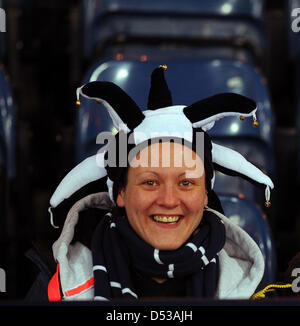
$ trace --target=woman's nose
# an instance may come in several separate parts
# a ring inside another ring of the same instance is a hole
[[[180,201],[180,199],[176,190],[174,186],[170,185],[165,185],[163,186],[162,186],[158,194],[157,200],[156,200],[158,205],[164,206],[167,207],[175,207],[179,205]]]

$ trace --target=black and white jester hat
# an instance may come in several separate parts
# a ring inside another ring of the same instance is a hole
[[[155,135],[160,138],[172,135],[183,139],[192,144],[194,143],[195,130],[200,130],[205,133],[206,156],[212,163],[204,162],[205,171],[209,179],[209,188],[213,189],[214,177],[214,171],[209,166],[218,166],[224,169],[250,179],[266,186],[265,190],[266,206],[270,206],[270,191],[274,186],[270,178],[259,169],[249,162],[238,152],[212,142],[206,132],[213,127],[216,121],[227,116],[236,116],[242,119],[253,116],[254,126],[258,123],[256,119],[256,103],[247,97],[232,93],[222,93],[203,99],[188,106],[182,105],[173,105],[171,95],[164,77],[166,66],[162,65],[154,70],[151,77],[151,86],[148,101],[148,110],[142,111],[134,101],[119,87],[112,82],[98,81],[90,82],[77,89],[77,104],[80,105],[80,96],[102,103],[106,108],[116,129],[124,134],[133,136],[135,147],[148,140]],[[114,202],[113,187],[118,168],[108,168],[104,163],[107,152],[105,148],[101,152],[84,160],[66,175],[55,191],[50,200],[50,205],[54,208],[77,191],[92,182],[107,177],[107,185],[111,200]]]

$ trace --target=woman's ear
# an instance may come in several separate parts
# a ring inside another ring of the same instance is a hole
[[[117,206],[121,207],[125,207],[124,194],[124,190],[120,190],[122,191],[119,191],[116,202],[117,204]]]

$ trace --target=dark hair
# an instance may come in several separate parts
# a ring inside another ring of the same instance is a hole
[[[117,197],[120,191],[125,189],[128,181],[128,173],[129,167],[125,167],[127,168],[122,168],[122,170],[120,174],[116,179],[114,182],[113,189],[113,198],[116,203]]]

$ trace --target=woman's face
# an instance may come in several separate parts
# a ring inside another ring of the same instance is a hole
[[[207,196],[205,186],[205,176],[203,163],[199,157],[189,148],[177,143],[157,143],[144,148],[132,161],[128,171],[127,186],[119,192],[117,199],[117,205],[121,207],[125,207],[129,222],[138,235],[149,244],[160,250],[174,250],[183,245],[197,227],[202,219],[204,206],[207,206]]]

